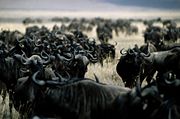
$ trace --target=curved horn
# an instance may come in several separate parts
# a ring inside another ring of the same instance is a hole
[[[120,54],[125,55],[127,54],[127,50],[125,50],[124,48],[120,50]]]
[[[70,59],[74,57],[75,56],[71,53],[70,52],[66,53],[65,54],[63,53],[65,56],[70,57]]]
[[[25,65],[29,65],[31,63],[31,59],[30,61],[31,58],[27,58],[27,57],[25,53],[24,51],[21,58],[21,63]]]
[[[16,52],[17,51],[16,47],[14,47],[10,49],[8,53],[9,55],[10,56]]]
[[[90,62],[94,63],[98,62],[98,57],[97,56],[95,57],[90,53],[88,53],[88,55],[90,58],[89,57]]]
[[[57,49],[59,49],[63,47],[62,43],[61,45],[60,43],[57,47]]]
[[[118,44],[116,40],[114,46],[116,46]]]
[[[38,71],[34,73],[32,77],[33,82],[41,86],[43,86],[47,83],[43,80],[37,80],[37,78],[36,78],[39,72],[40,74],[40,71],[39,71]]]
[[[48,54],[43,50],[42,52],[41,50],[40,56],[44,59],[48,59]]]
[[[18,54],[14,54],[13,58],[14,58],[18,60],[23,64],[24,64],[24,60],[26,63],[27,59],[25,59],[22,55]]]
[[[34,38],[26,37],[26,41],[27,40],[31,42],[34,42]]]
[[[57,30],[54,34],[56,36],[54,37],[59,37],[58,32]]]
[[[41,53],[41,57],[44,59],[48,59],[47,60],[43,60],[43,64],[49,64],[51,62],[51,58],[49,54],[48,54],[44,51],[42,51]],[[45,55],[47,56],[43,56],[43,54]]]
[[[90,49],[89,45],[85,43],[85,47],[89,50]]]
[[[180,85],[180,80],[178,79],[173,80],[175,81],[170,81],[166,79],[165,78],[165,83],[172,86],[179,87]]]
[[[127,53],[131,55],[135,54],[135,51],[133,49],[129,49],[128,48]]]
[[[51,80],[47,80],[46,83],[46,85],[61,85],[66,84],[58,81]]]
[[[168,80],[166,77],[164,80],[166,84],[170,85],[175,86],[175,87],[180,86],[180,80],[178,79]]]
[[[62,60],[71,61],[73,60],[73,57],[72,57],[69,59],[65,57],[60,55],[61,54],[57,54],[57,57],[60,59],[58,60],[64,61]]]
[[[28,73],[29,71],[29,70],[24,68],[20,68],[20,72],[24,73]]]
[[[175,84],[175,80],[171,81],[166,78],[164,80],[166,84],[170,85]]]
[[[43,44],[39,44],[37,43],[41,40],[39,38],[38,40],[34,42],[34,44],[36,47],[40,47],[44,45]]]
[[[163,76],[161,73],[159,79],[160,77],[159,81],[160,80],[164,79],[163,80],[166,85],[174,86],[172,87],[176,86],[174,87],[180,86],[180,80],[176,78],[176,74],[174,74],[174,73],[170,71],[169,73],[169,71],[165,73],[163,73]]]
[[[37,39],[35,38],[37,38],[35,34],[33,33],[31,33],[32,37],[32,41],[36,41]]]
[[[141,51],[140,56],[144,57],[148,57],[151,56],[151,53],[149,52],[146,54],[142,52]]]
[[[16,41],[19,43],[23,42],[25,39],[24,38],[20,38],[20,40],[17,36],[16,39]]]
[[[71,78],[68,79],[64,78],[57,72],[54,73],[59,77],[61,83],[62,82],[67,81]]]

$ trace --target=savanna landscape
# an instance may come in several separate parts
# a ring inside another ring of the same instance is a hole
[[[36,6],[34,1],[32,2],[34,7],[26,9],[23,8],[29,6],[26,4],[23,6],[23,4],[20,0],[19,4],[24,7],[20,9],[15,8],[16,6],[11,5],[12,9],[5,9],[6,7],[9,8],[6,2],[4,2],[5,7],[4,9],[2,3],[0,6],[2,8],[0,12],[0,36],[4,30],[10,32],[17,31],[24,35],[27,33],[27,28],[35,26],[39,28],[45,27],[47,30],[51,31],[50,34],[52,33],[55,25],[59,31],[63,30],[62,34],[70,34],[74,33],[80,30],[84,34],[85,34],[90,43],[94,40],[98,44],[105,43],[113,45],[115,49],[115,54],[114,58],[109,57],[109,55],[102,60],[102,62],[90,63],[87,66],[87,70],[84,75],[85,78],[89,78],[94,80],[98,79],[100,83],[107,84],[113,86],[125,87],[124,83],[121,76],[119,76],[116,70],[117,63],[118,63],[120,58],[123,54],[120,52],[122,49],[127,50],[134,47],[136,43],[139,47],[145,44],[145,39],[144,35],[148,27],[153,26],[162,28],[166,28],[163,23],[165,21],[170,21],[170,24],[173,26],[171,23],[175,23],[175,28],[180,28],[180,10],[162,9],[153,8],[149,10],[143,8],[135,7],[123,7],[120,9],[116,6],[104,4],[102,5],[98,2],[96,7],[93,6],[95,3],[90,4],[89,0],[89,5],[94,7],[87,7],[87,11],[84,6],[80,9],[78,6],[73,9],[67,10],[62,6],[62,10],[56,9],[59,8],[55,5],[56,10],[49,9],[41,10],[43,9],[37,10],[37,6],[42,2],[38,1]],[[10,111],[9,102],[9,93],[7,93],[4,102],[2,94],[0,97],[0,118],[5,119],[11,119],[31,118],[29,117],[22,117],[16,109],[12,106],[12,114]],[[98,36],[97,29],[99,24],[104,24],[112,23],[110,26],[112,27],[111,37],[107,36],[107,41],[102,41],[106,38],[104,30],[102,33],[102,37]],[[80,27],[74,27],[76,29],[64,30],[62,26],[68,27],[72,22],[77,22],[79,26],[83,25],[84,23],[86,27],[91,21],[95,21],[90,30],[85,30],[79,29]],[[116,27],[111,26],[115,22],[116,24],[119,19],[120,23],[124,23],[123,30],[121,29],[115,30]],[[62,4],[69,5],[70,1],[66,2],[63,0]],[[180,43],[180,34],[175,43]],[[171,117],[166,119],[175,119],[179,117],[175,114],[175,118]],[[134,26],[138,31],[131,31]],[[143,81],[143,85],[147,85],[147,81]],[[39,119],[40,117],[30,117],[33,119]],[[41,39],[37,37],[37,42],[38,44]],[[19,43],[21,38],[16,37]],[[171,40],[170,42],[166,42],[166,44],[172,44]],[[79,118],[76,119],[86,119],[86,117]],[[83,1],[78,0],[78,4]],[[177,108],[179,108],[179,104],[177,104]],[[158,115],[154,117],[158,119]],[[3,40],[1,35],[0,40]],[[57,118],[61,119],[61,116]],[[122,118],[125,119],[130,119],[128,118]],[[103,10],[107,8],[104,12]],[[46,59],[48,57],[44,56]],[[43,119],[47,117],[42,117]],[[8,39],[8,36],[5,37]],[[71,7],[74,5],[70,5]],[[58,37],[58,35],[54,37]],[[177,85],[179,86],[179,82]],[[79,37],[75,38],[78,39]],[[30,57],[31,55],[27,56]],[[99,9],[96,8],[99,7]]]

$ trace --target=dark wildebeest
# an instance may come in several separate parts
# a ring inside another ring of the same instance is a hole
[[[100,43],[102,44],[98,44],[96,48],[98,53],[98,58],[101,65],[102,66],[103,66],[103,62],[104,60],[110,58],[108,59],[113,60],[115,57],[116,52],[115,51],[116,48],[114,47],[118,44],[116,43],[115,45],[107,43]]]
[[[11,113],[12,115],[12,103],[13,97],[12,99],[13,90],[15,86],[16,82],[17,84],[17,79],[19,78],[21,74],[21,70],[20,69],[22,68],[20,63],[19,63],[12,58],[13,57],[8,57],[8,56],[3,50],[0,54],[0,65],[1,63],[0,70],[0,75],[1,79],[0,80],[5,84],[6,88],[6,90],[9,94],[9,102],[10,114],[12,117]],[[5,91],[4,93],[6,93]],[[5,97],[5,94],[4,95]]]
[[[58,82],[50,80],[43,80],[39,77],[38,79],[39,70],[33,74],[32,79],[28,79],[30,84],[25,85],[21,90],[23,93],[25,87],[33,88],[33,96],[28,92],[26,96],[30,95],[30,97],[35,97],[31,112],[32,116],[36,115],[40,117],[49,117],[65,119],[96,119],[100,118],[107,119],[111,118],[132,119],[132,117],[137,117],[143,119],[147,116],[151,115],[153,110],[157,108],[160,104],[159,99],[160,97],[157,88],[153,86],[148,86],[142,89],[136,88],[131,90],[128,88],[115,86],[104,84],[98,83],[90,79],[85,78],[84,80],[80,79],[76,79],[65,82]],[[20,92],[18,97],[22,97]]]
[[[180,117],[180,107],[179,103],[180,95],[179,97],[180,83],[180,79],[176,78],[176,76],[172,70],[169,70],[169,71],[162,73],[160,73],[158,74],[156,79],[158,83],[156,83],[159,91],[159,95],[161,95],[161,101],[160,105],[153,109],[152,114],[146,119],[161,119],[159,118],[168,119],[179,119]]]
[[[128,88],[109,85],[103,84],[98,83],[90,79],[84,78],[77,78],[63,82],[55,81],[51,79],[45,79],[44,74],[44,65],[43,67],[44,62],[38,55],[34,55],[29,58],[25,59],[26,58],[20,55],[15,55],[15,58],[21,60],[23,64],[29,66],[32,74],[26,78],[27,79],[21,82],[19,78],[17,85],[14,90],[13,97],[13,102],[16,110],[24,117],[28,116],[29,117],[36,115],[42,117],[51,117],[55,118],[60,117],[63,119],[82,119],[89,118],[94,119],[101,118],[108,118],[103,114],[107,114],[107,113],[113,102],[117,96],[130,91],[130,89]],[[106,116],[111,117],[111,114]]]
[[[75,82],[65,85],[56,85],[52,85],[41,91],[41,93],[36,95],[41,97],[36,104],[38,104],[34,108],[35,114],[41,116],[46,116],[51,117],[55,116],[60,117],[63,119],[84,119],[88,118],[93,119],[102,118],[106,119],[107,118],[111,118],[113,112],[110,112],[110,107],[111,109],[112,104],[118,95],[121,95],[131,90],[122,87],[118,87],[110,85],[100,84],[92,80],[84,79],[80,79],[80,81]]]
[[[137,45],[136,44],[134,48],[131,49],[130,47],[125,53],[123,48],[120,52],[122,55],[119,60],[118,64],[116,66],[116,70],[119,75],[122,79],[125,84],[126,87],[132,87],[137,79],[139,75],[140,77],[141,84],[145,77],[148,83],[149,83],[153,77],[154,71],[151,70],[148,65],[144,65],[143,63],[143,59],[141,55],[141,53],[143,53],[147,55],[150,53],[148,52],[155,52],[156,50],[156,48],[150,43],[149,43],[142,45],[139,49]]]
[[[175,47],[173,48],[165,51],[161,51],[150,53],[150,55],[148,56],[143,56],[145,63],[151,64],[152,65],[150,66],[158,71],[158,73],[163,73],[168,71],[171,70],[176,74],[177,78],[179,78],[180,76],[179,72],[180,68],[180,59],[179,61],[180,57],[180,47]]]

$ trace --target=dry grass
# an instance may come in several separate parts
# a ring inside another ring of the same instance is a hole
[[[139,33],[137,35],[127,36],[124,34],[119,34],[119,37],[114,37],[110,42],[110,43],[114,43],[115,40],[118,43],[116,47],[116,57],[114,61],[110,62],[108,62],[104,61],[104,65],[103,68],[100,64],[90,65],[88,67],[88,71],[86,75],[87,78],[91,78],[94,79],[94,75],[95,73],[100,80],[100,81],[105,83],[115,85],[124,86],[121,79],[116,72],[116,65],[120,56],[120,52],[119,54],[120,49],[125,48],[133,47],[135,43],[136,44],[141,45],[143,44],[143,36],[142,32],[145,28],[145,26],[141,23],[135,23],[135,25],[137,25],[139,29]],[[0,29],[18,30],[22,32],[25,32],[25,27],[23,24],[19,23],[0,23]],[[0,96],[0,118],[3,119],[8,119],[9,117],[8,98],[7,96],[5,104],[2,104],[2,99]],[[44,24],[39,24],[40,26],[43,25],[47,26],[48,28],[52,28],[53,25],[55,25],[55,23],[48,23]],[[18,118],[18,114],[14,109],[13,111],[13,118],[16,119]],[[94,33],[89,33],[88,36],[96,38],[96,34]]]

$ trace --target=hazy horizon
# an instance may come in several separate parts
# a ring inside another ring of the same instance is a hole
[[[132,9],[132,10],[136,9],[141,10],[147,9],[146,10],[158,9],[156,10],[180,10],[180,0],[150,0],[152,1],[146,0],[0,0],[0,9],[7,10],[14,10],[12,9],[21,10],[55,10],[74,11],[104,11],[102,10],[107,11],[113,10],[112,11]]]
[[[0,21],[7,21],[7,19],[12,21],[14,20],[21,19],[26,17],[41,18],[45,19],[55,17],[88,17],[90,18],[95,17],[116,18],[155,18],[159,17],[166,18],[180,18],[180,7],[176,7],[180,5],[180,0],[153,0],[149,1],[145,0],[0,0]]]

